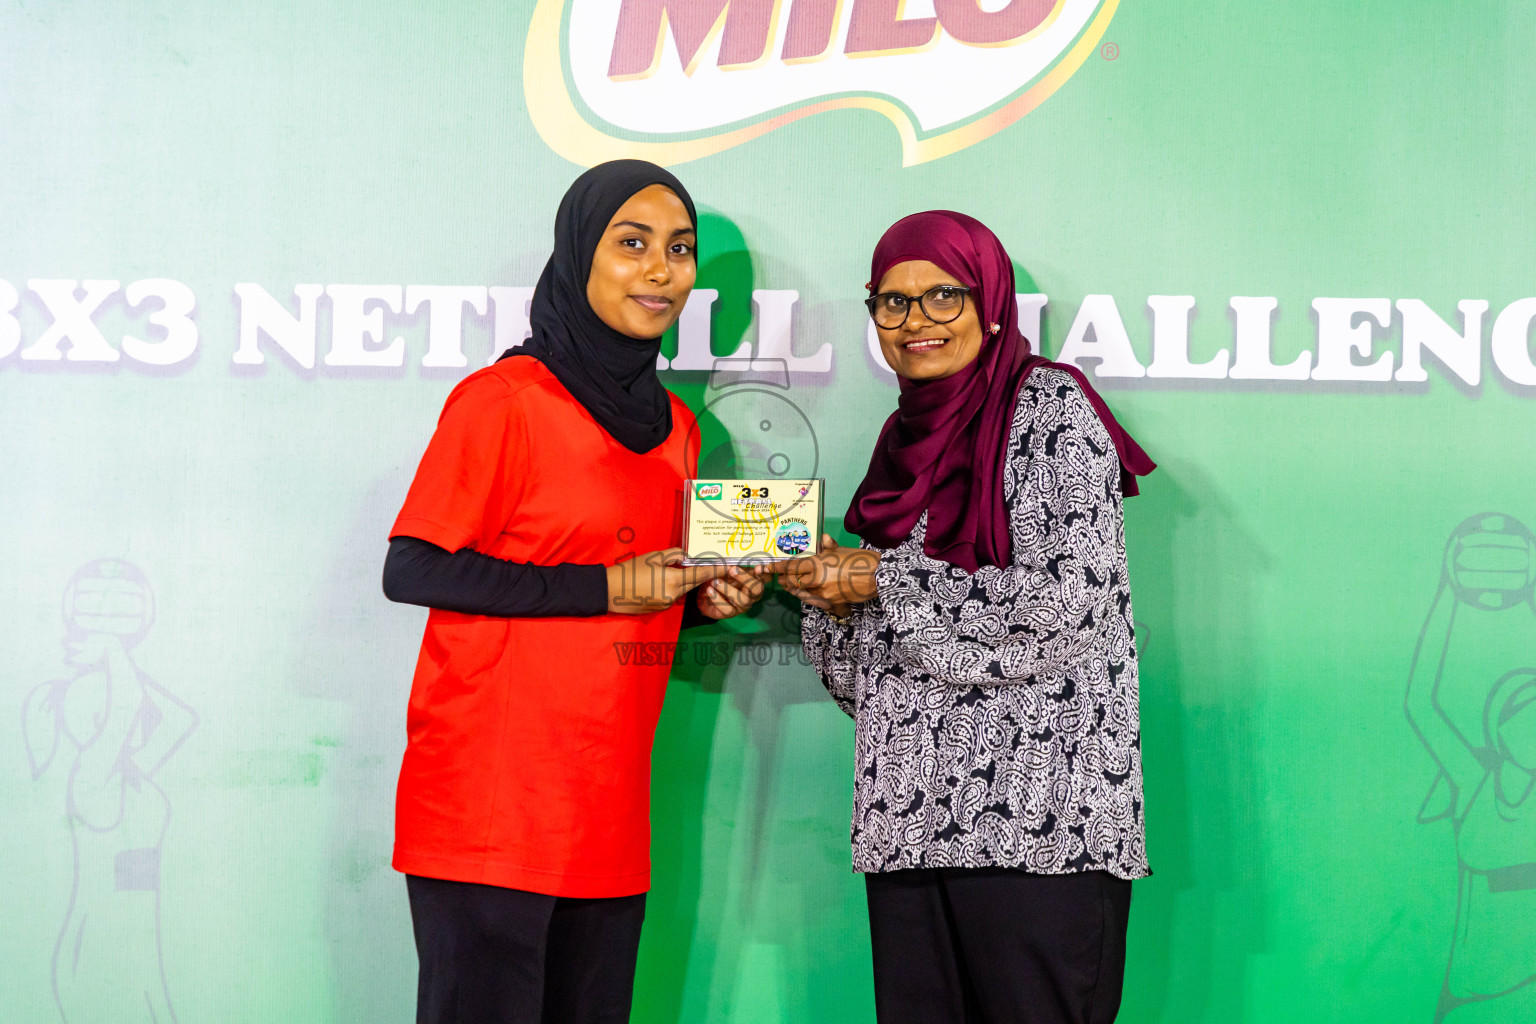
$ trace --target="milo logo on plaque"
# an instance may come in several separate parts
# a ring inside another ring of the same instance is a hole
[[[717,482],[715,483],[701,483],[696,485],[696,497],[700,499],[717,499],[723,496],[723,485]]]
[[[1119,0],[538,0],[525,47],[524,88],[528,112],[545,142],[567,159],[586,166],[626,155],[674,165],[739,145],[804,117],[831,110],[862,108],[887,117],[901,142],[903,164],[912,165],[950,155],[993,135],[1029,113],[1064,83],[1096,49]]]

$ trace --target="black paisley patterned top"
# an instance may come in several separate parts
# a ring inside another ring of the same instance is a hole
[[[1042,874],[1102,869],[1127,880],[1146,876],[1137,674],[1117,456],[1106,431],[1075,380],[1059,370],[1043,366],[1029,376],[1020,392],[1004,483],[1011,524],[1013,566],[985,566],[973,575],[923,553],[926,513],[905,543],[880,555],[877,598],[854,607],[850,626],[837,626],[825,613],[807,606],[802,628],[803,647],[836,702],[856,720],[856,770],[852,833],[854,870],[869,873],[921,867],[1015,867]]]

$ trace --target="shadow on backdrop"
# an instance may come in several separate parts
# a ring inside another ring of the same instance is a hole
[[[675,663],[657,730],[652,760],[652,881],[637,970],[633,1019],[660,1022],[682,1021],[688,968],[694,956],[699,921],[705,804],[720,699],[729,665],[681,653]],[[750,253],[739,227],[719,213],[701,207],[698,220],[700,264],[696,287],[719,292],[711,317],[712,352],[734,353],[746,336],[752,317],[753,267]],[[708,371],[666,371],[663,382],[698,414],[702,442],[699,452],[702,465],[705,445],[712,454],[728,433],[707,411]],[[686,643],[729,643],[739,634],[740,624],[730,623],[693,628],[680,637]],[[697,951],[702,971],[711,974],[713,946]],[[676,327],[664,341],[663,353],[676,354]]]
[[[1148,847],[1154,877],[1136,883],[1131,916],[1131,942],[1122,1019],[1129,1021],[1234,1021],[1243,1019],[1244,974],[1249,960],[1267,946],[1263,904],[1265,829],[1259,768],[1251,755],[1257,743],[1256,581],[1270,564],[1258,540],[1247,532],[1219,488],[1199,467],[1166,456],[1147,443],[1160,467],[1126,508],[1133,599],[1142,651],[1140,693]],[[1190,780],[1198,780],[1198,800],[1192,799]]]
[[[847,1019],[847,950],[836,945],[845,918],[853,918],[862,938],[862,903],[852,915],[842,903],[856,889],[845,855],[847,805],[838,788],[819,786],[814,800],[800,788],[791,804],[778,797],[787,777],[824,757],[845,768],[845,752],[796,724],[809,705],[826,705],[827,721],[842,724],[799,650],[800,602],[775,589],[746,615],[684,632],[658,729],[653,760],[653,872],[632,1019],[650,1022],[757,1019]],[[698,287],[718,290],[712,328],[714,370],[670,372],[665,382],[699,413],[699,475],[714,478],[811,478],[819,472],[820,452],[810,421],[797,402],[787,367],[731,358],[747,337],[752,322],[753,260],[739,228],[715,212],[700,214],[701,263]],[[868,986],[866,952],[853,990]]]

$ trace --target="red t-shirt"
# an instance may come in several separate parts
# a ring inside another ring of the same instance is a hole
[[[394,868],[406,873],[576,897],[629,896],[649,889],[649,793],[651,748],[672,658],[619,656],[624,644],[677,641],[682,611],[681,605],[645,615],[605,614],[593,617],[500,618],[430,611],[407,710],[408,740],[397,791]],[[640,455],[615,442],[537,359],[519,357],[501,361],[464,379],[450,395],[390,536],[413,536],[452,551],[467,547],[498,558],[543,564],[607,564],[679,543],[682,481],[692,475],[683,450],[694,416],[672,395],[673,430],[662,446]]]

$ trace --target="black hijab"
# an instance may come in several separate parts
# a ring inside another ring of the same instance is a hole
[[[531,306],[532,337],[500,358],[523,354],[538,358],[611,437],[638,454],[660,446],[672,429],[671,401],[656,372],[661,338],[642,340],[627,336],[604,323],[587,301],[587,286],[595,250],[615,212],[634,195],[650,185],[661,184],[672,190],[683,202],[695,227],[698,221],[693,201],[680,181],[662,167],[641,160],[623,159],[597,165],[579,176],[562,199],[556,215],[554,249],[536,287]]]

